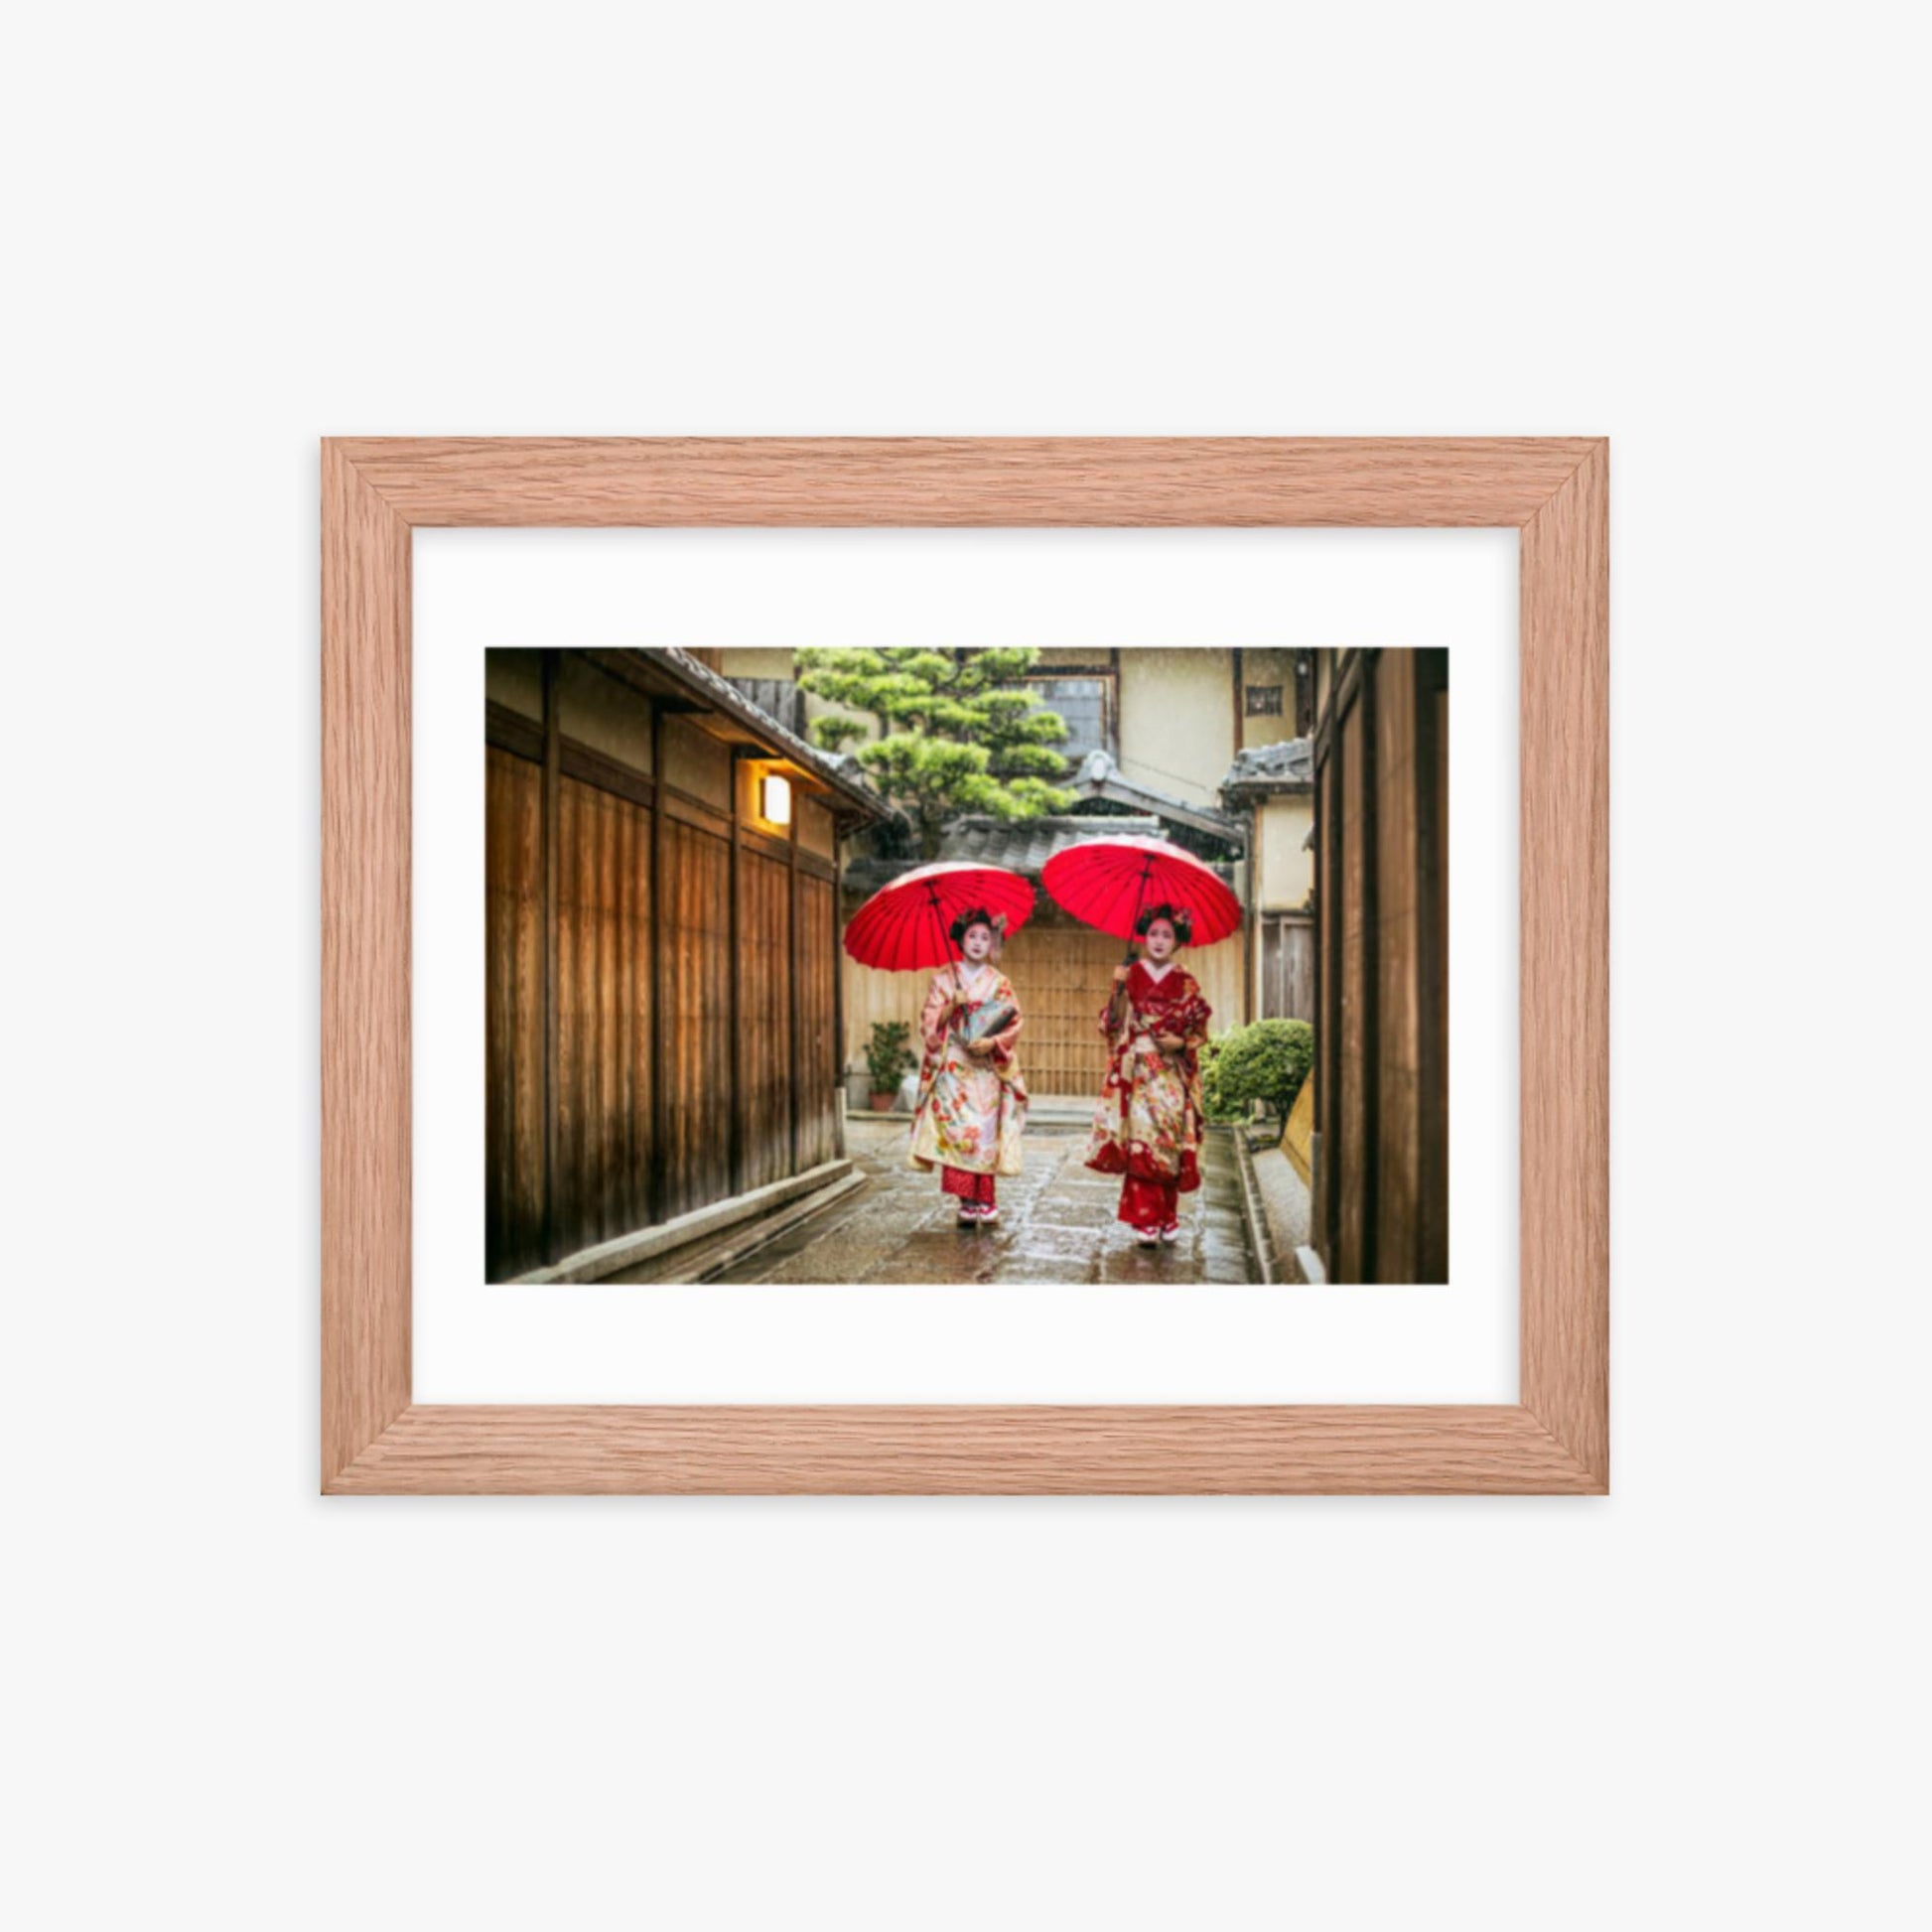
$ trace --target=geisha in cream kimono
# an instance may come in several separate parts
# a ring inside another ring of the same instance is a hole
[[[943,1191],[958,1198],[961,1225],[997,1220],[996,1173],[1019,1174],[1028,1098],[1014,1049],[1023,1022],[1012,985],[991,959],[998,935],[985,912],[969,912],[954,924],[951,934],[962,955],[933,977],[919,1020],[924,1050],[909,1159],[920,1170],[941,1167]]]
[[[1099,1172],[1124,1176],[1118,1218],[1135,1228],[1144,1245],[1178,1239],[1178,1195],[1199,1188],[1198,1157],[1203,1120],[1198,1059],[1212,1013],[1193,978],[1173,957],[1191,930],[1185,914],[1163,904],[1148,912],[1139,925],[1148,957],[1116,971],[1116,985],[1100,1024],[1112,1053],[1094,1117],[1086,1165]]]

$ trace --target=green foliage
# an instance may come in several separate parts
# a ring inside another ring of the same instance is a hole
[[[853,740],[865,737],[868,729],[863,720],[845,715],[826,715],[814,721],[811,728],[813,740],[822,749],[836,753]]]
[[[876,719],[882,736],[856,754],[886,797],[905,811],[916,827],[924,856],[935,856],[943,822],[964,811],[1021,819],[1067,808],[1074,795],[1056,784],[1067,762],[1056,747],[1068,736],[1064,722],[1017,684],[1037,661],[1038,651],[1028,648],[969,649],[949,654],[931,649],[808,647],[795,653],[801,687],[815,696]],[[847,716],[815,720],[812,735],[821,748],[836,751],[865,734],[862,722]]]
[[[917,1066],[917,1057],[909,1050],[910,1025],[904,1022],[879,1022],[874,1024],[866,1055],[870,1078],[870,1092],[877,1094],[891,1093],[897,1089],[901,1075]]]
[[[1312,1028],[1306,1021],[1271,1018],[1210,1037],[1201,1052],[1203,1106],[1210,1119],[1226,1121],[1245,1117],[1252,1102],[1259,1099],[1285,1119],[1313,1063]]]

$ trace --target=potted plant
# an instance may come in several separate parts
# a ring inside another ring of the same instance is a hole
[[[901,1075],[918,1064],[909,1048],[910,1025],[903,1022],[879,1022],[874,1024],[866,1055],[870,1081],[870,1104],[874,1111],[891,1112]]]

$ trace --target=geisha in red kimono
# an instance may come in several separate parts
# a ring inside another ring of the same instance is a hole
[[[920,1017],[923,1057],[909,1159],[922,1171],[940,1166],[943,1191],[958,1198],[958,1224],[968,1226],[997,1221],[996,1175],[1021,1173],[1028,1095],[1014,1051],[1023,1021],[1014,987],[993,962],[999,923],[983,910],[965,912],[950,929],[961,956],[933,977]]]
[[[1115,971],[1115,986],[1100,1026],[1113,1050],[1095,1113],[1086,1166],[1124,1176],[1118,1218],[1135,1228],[1143,1246],[1178,1239],[1178,1195],[1199,1188],[1198,1154],[1203,1126],[1197,1050],[1205,1041],[1211,1012],[1192,976],[1174,962],[1173,954],[1192,932],[1185,913],[1164,903],[1148,910],[1137,924],[1147,957]]]

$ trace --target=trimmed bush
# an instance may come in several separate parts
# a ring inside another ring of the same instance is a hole
[[[903,1022],[880,1022],[874,1024],[866,1055],[870,1079],[870,1092],[880,1095],[895,1092],[898,1087],[900,1076],[918,1065],[918,1059],[909,1049],[910,1026]]]
[[[1201,1053],[1203,1108],[1211,1120],[1230,1121],[1246,1117],[1252,1102],[1259,1100],[1285,1119],[1312,1066],[1313,1045],[1311,1025],[1302,1020],[1269,1019],[1210,1037]]]

